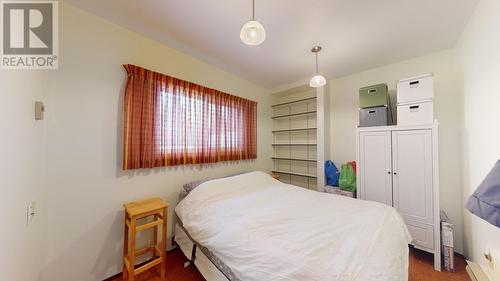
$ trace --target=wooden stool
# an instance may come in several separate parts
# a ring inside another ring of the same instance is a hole
[[[168,204],[159,198],[154,198],[135,202],[131,202],[124,204],[125,212],[124,235],[124,244],[123,253],[124,257],[123,272],[123,278],[125,281],[128,275],[128,281],[133,281],[136,275],[141,273],[161,263],[161,280],[165,281],[166,241]],[[136,233],[149,228],[153,228],[153,245],[136,250]],[[151,261],[135,269],[136,256],[145,254],[151,251],[153,254]],[[141,225],[137,225],[137,220],[145,217],[153,217],[153,221]],[[158,248],[158,226],[162,224],[161,244],[161,248]]]

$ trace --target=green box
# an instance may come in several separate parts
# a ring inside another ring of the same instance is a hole
[[[369,86],[359,89],[359,108],[367,108],[383,106],[389,107],[388,100],[388,89],[387,84],[376,84],[378,85]]]

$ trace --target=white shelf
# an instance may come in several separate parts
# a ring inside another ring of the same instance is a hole
[[[273,160],[277,160],[294,161],[311,162],[317,162],[317,160],[313,159],[306,159],[294,158],[278,157],[272,157]]]
[[[271,171],[274,173],[285,174],[297,176],[301,176],[311,178],[317,178],[317,176],[315,175],[303,173],[294,172],[284,171],[276,170]]]
[[[316,130],[317,128],[313,127],[315,128],[305,128],[289,129],[275,130],[271,131],[274,133],[287,132],[292,132],[307,131]]]
[[[277,116],[273,116],[272,119],[287,118],[293,117],[304,116],[311,114],[316,114],[317,111],[307,111],[309,112],[304,112],[292,114],[283,115]]]

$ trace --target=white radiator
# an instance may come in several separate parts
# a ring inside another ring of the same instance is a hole
[[[471,281],[490,281],[489,279],[478,264],[467,260],[467,263],[466,270],[469,275],[469,276],[471,279]]]

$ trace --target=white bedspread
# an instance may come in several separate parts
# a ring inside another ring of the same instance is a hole
[[[222,261],[243,281],[295,280],[300,281],[329,280],[387,281],[408,280],[408,243],[412,240],[400,215],[392,208],[379,203],[359,200],[308,190],[279,182],[263,172],[253,172],[247,174],[210,181],[200,185],[181,201],[175,210],[193,239],[210,250]]]

